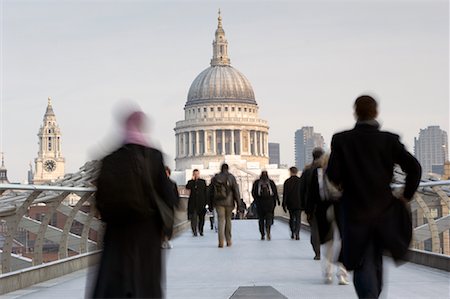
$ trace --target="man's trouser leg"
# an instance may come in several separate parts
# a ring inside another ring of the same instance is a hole
[[[231,245],[231,240],[232,236],[231,232],[232,226],[231,227],[232,212],[234,208],[235,207],[226,207],[225,210],[225,238],[227,242],[228,245]]]
[[[315,215],[313,214],[309,220],[307,221],[309,221],[311,232],[310,230],[311,236],[311,244],[315,253],[315,257],[318,258],[320,258],[320,240],[317,222]]]
[[[225,207],[221,206],[217,206],[216,209],[218,217],[218,234],[219,246],[223,246],[225,237],[225,223],[226,219]]]
[[[295,236],[295,219],[294,210],[289,210],[289,224],[291,232],[291,238],[294,238]]]
[[[267,234],[268,239],[271,239],[271,226],[273,223],[273,213],[269,212],[270,213],[266,213],[265,220],[265,226]]]
[[[211,215],[209,219],[210,219],[210,229],[213,230],[214,226],[214,215]]]
[[[190,213],[191,224],[191,228],[194,235],[195,235],[197,234],[197,230],[198,216],[196,212],[195,212],[191,214]]]
[[[260,231],[262,237],[266,236],[265,235],[265,214],[264,214],[261,212],[258,213],[259,218],[258,223],[259,227],[259,231]]]
[[[200,211],[198,214],[199,221],[198,222],[198,229],[199,233],[203,234],[203,232],[205,220],[206,211]]]
[[[375,240],[371,240],[368,245],[361,264],[359,267],[354,270],[353,280],[355,289],[359,298],[378,298],[381,292],[382,288],[382,251],[377,245]]]
[[[301,211],[299,210],[294,210],[292,211],[294,218],[294,231],[293,229],[294,236],[299,237],[300,229],[301,225],[300,214],[301,216]]]

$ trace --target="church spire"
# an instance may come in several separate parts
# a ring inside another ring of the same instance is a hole
[[[52,105],[51,99],[52,98],[48,97],[48,103],[46,111],[45,116],[55,116],[55,114],[53,110]]]
[[[9,181],[7,177],[7,170],[4,163],[4,154],[3,152],[1,153],[2,157],[2,161],[0,169],[0,183],[6,184],[10,182]]]
[[[213,57],[211,60],[211,66],[226,66],[230,65],[230,60],[228,56],[228,43],[225,36],[225,33],[222,26],[222,21],[221,12],[219,8],[218,15],[218,26],[215,33],[215,39],[213,42]]]

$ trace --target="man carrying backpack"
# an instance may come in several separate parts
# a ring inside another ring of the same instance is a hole
[[[234,176],[230,174],[228,164],[224,163],[221,167],[221,172],[217,174],[212,178],[210,188],[210,202],[209,209],[211,210],[215,208],[218,215],[218,238],[219,242],[218,247],[221,248],[224,246],[224,240],[226,240],[228,247],[232,245],[231,234],[231,226],[232,212],[236,206],[237,210],[241,205],[240,194],[238,185]]]
[[[271,240],[271,225],[273,224],[274,210],[276,203],[280,206],[280,201],[278,195],[276,186],[273,180],[269,179],[267,171],[262,171],[260,178],[254,182],[252,189],[252,195],[255,201],[258,210],[259,222],[259,228],[261,235],[261,240],[264,240],[267,232],[267,240]]]

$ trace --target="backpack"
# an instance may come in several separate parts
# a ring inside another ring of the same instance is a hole
[[[231,192],[230,184],[227,176],[225,179],[225,181],[219,180],[217,176],[214,181],[214,199],[220,201],[226,200]]]
[[[148,194],[144,191],[143,180],[144,173],[143,168],[136,155],[132,150],[124,146],[103,158],[100,173],[97,181],[96,204],[102,218],[106,222],[120,222],[125,221],[139,217],[145,217],[151,214],[149,199]]]
[[[317,168],[317,172],[320,197],[322,201],[326,201],[335,202],[339,200],[342,196],[342,191],[328,179],[328,177],[325,173],[323,168]]]
[[[265,182],[260,181],[259,183],[260,193],[259,191],[261,197],[266,199],[271,197],[273,194],[270,184],[270,181],[263,181]]]

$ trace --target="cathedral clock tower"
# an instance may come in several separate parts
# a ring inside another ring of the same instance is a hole
[[[65,172],[65,160],[62,156],[61,149],[61,134],[52,105],[50,97],[48,99],[48,105],[43,120],[43,124],[40,128],[38,133],[39,143],[38,141],[39,147],[38,156],[35,160],[35,173],[33,179],[33,184],[45,184],[56,180],[64,176]]]

